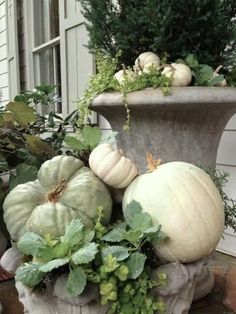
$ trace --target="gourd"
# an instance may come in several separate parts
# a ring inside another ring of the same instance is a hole
[[[192,262],[208,255],[213,251],[221,237],[224,229],[224,212],[223,203],[219,193],[210,176],[201,169],[190,163],[178,162],[171,162],[161,165],[154,171],[138,176],[129,186],[126,190],[123,199],[123,212],[132,199],[140,203],[144,211],[151,215],[156,226],[161,225],[163,233],[169,238],[164,243],[154,246],[156,253],[168,261]]]
[[[84,166],[82,161],[74,157],[61,155],[44,162],[38,172],[37,180],[16,186],[6,197],[3,205],[4,213],[4,218],[9,232],[13,240],[17,241],[22,234],[27,231],[31,231],[41,235],[50,234],[55,237],[59,236],[64,234],[66,225],[74,218],[80,218],[85,226],[93,226],[93,221],[97,214],[96,210],[97,206],[103,206],[104,223],[108,223],[110,218],[112,203],[110,193],[102,181],[98,179],[90,169]]]
[[[155,53],[151,52],[143,52],[145,53],[141,53],[135,61],[135,69],[144,71],[144,72],[148,71],[149,68],[152,67],[158,70],[160,66],[160,58]]]
[[[171,82],[171,86],[176,87],[184,86],[188,86],[191,82],[192,78],[192,73],[190,68],[184,64],[178,63],[173,63],[170,65],[168,65],[163,69],[162,74],[170,78],[171,77],[172,78]]]
[[[108,143],[104,143],[97,146],[91,153],[89,159],[89,165],[93,172],[104,182],[108,185],[115,188],[119,189],[127,187],[130,183],[137,175],[138,170],[134,164],[127,158],[123,156],[123,152],[120,150],[114,150],[112,146]]]

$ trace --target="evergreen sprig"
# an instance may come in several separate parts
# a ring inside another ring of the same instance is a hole
[[[219,169],[207,169],[206,171],[208,172],[216,186],[219,191],[220,194],[224,204],[225,218],[225,228],[230,227],[236,232],[236,200],[229,197],[224,190],[225,185],[227,184],[229,175],[228,173],[224,171],[220,171]]]

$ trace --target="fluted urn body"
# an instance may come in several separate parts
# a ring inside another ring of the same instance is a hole
[[[122,148],[126,156],[136,163],[142,173],[146,170],[146,153],[149,152],[153,154],[155,158],[161,158],[164,162],[179,160],[196,164],[204,167],[209,166],[211,167],[215,165],[218,148],[221,136],[226,124],[236,111],[236,88],[228,87],[179,87],[175,88],[171,88],[170,95],[164,96],[161,89],[154,89],[150,88],[140,91],[129,93],[126,97],[126,101],[129,108],[131,117],[130,126],[130,130],[124,132],[123,128],[126,118],[126,112],[122,93],[103,93],[96,97],[91,105],[91,109],[104,116],[109,122],[113,130],[118,131],[117,146]]]

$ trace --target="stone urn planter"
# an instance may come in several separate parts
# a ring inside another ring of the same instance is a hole
[[[96,97],[91,106],[92,110],[100,114],[106,118],[110,124],[113,130],[118,131],[117,142],[118,147],[122,149],[127,157],[131,159],[142,172],[146,172],[146,153],[149,152],[153,154],[155,158],[161,158],[164,162],[178,160],[192,163],[203,166],[215,166],[217,151],[220,139],[226,124],[236,111],[236,88],[226,87],[177,87],[171,89],[171,94],[165,97],[160,89],[154,89],[150,88],[140,91],[129,93],[126,98],[130,113],[131,118],[129,131],[122,130],[126,119],[126,112],[122,93],[104,93]]]

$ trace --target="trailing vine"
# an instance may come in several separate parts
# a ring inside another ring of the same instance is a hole
[[[145,89],[146,88],[151,87],[155,88],[160,87],[164,95],[168,95],[170,91],[171,79],[161,74],[161,67],[159,72],[155,68],[150,68],[149,72],[142,72],[138,73],[136,72],[134,77],[124,76],[124,79],[121,84],[114,78],[114,74],[115,74],[119,66],[119,58],[122,52],[118,52],[114,58],[108,55],[104,55],[100,52],[97,52],[96,57],[97,74],[91,76],[90,80],[86,89],[82,97],[76,101],[79,113],[78,125],[81,127],[86,124],[91,113],[89,107],[92,102],[97,95],[104,92],[115,91],[121,92],[123,95],[123,100],[124,106],[126,110],[126,120],[124,123],[124,131],[129,129],[131,117],[130,112],[126,98],[127,97],[127,93]],[[166,57],[165,57],[162,63],[166,61]],[[125,65],[123,71],[126,71]]]

